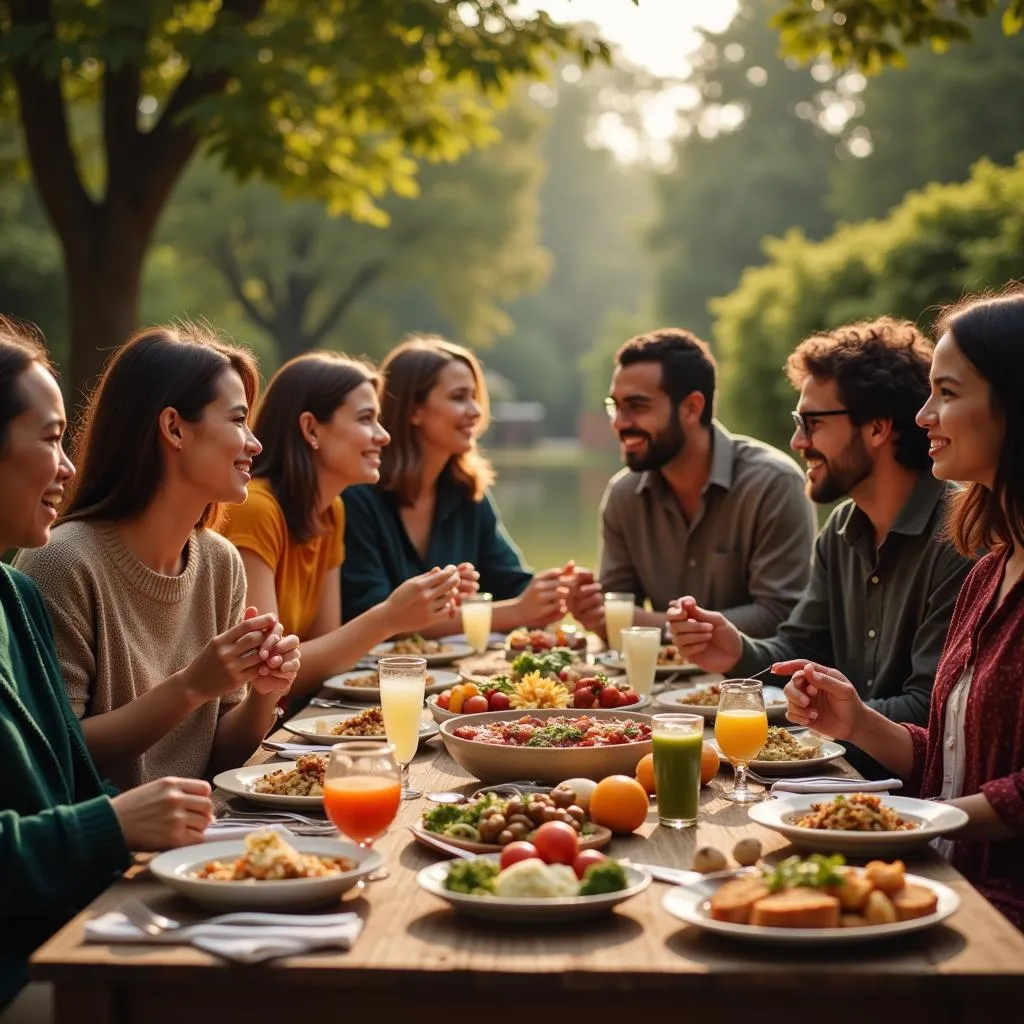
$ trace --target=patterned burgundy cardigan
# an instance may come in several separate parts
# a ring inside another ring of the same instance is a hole
[[[968,698],[964,734],[967,751],[962,796],[983,793],[1002,822],[1018,833],[1013,839],[996,842],[955,843],[952,861],[957,869],[1018,928],[1024,929],[1024,580],[1018,581],[994,615],[990,610],[1000,588],[1009,548],[985,555],[966,578],[956,604],[934,685],[928,729],[906,724],[914,743],[914,767],[906,782],[909,793],[931,798],[940,794],[943,780],[942,741],[946,709],[950,693],[969,664],[975,667]]]

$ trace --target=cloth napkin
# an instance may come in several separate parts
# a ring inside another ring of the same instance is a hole
[[[85,923],[85,941],[109,944],[187,944],[227,960],[242,963],[257,963],[278,957],[303,954],[318,949],[331,948],[349,950],[361,932],[364,923],[356,913],[311,916],[302,923],[296,923],[297,915],[281,915],[283,922],[261,925],[206,922],[154,935],[146,934],[119,912],[112,911]],[[274,915],[262,915],[271,920]]]
[[[816,780],[780,779],[771,785],[771,793],[814,794],[847,793],[861,792],[868,793],[885,793],[893,789],[900,789],[903,785],[901,780],[893,778],[875,781],[855,780],[838,778],[833,780]]]
[[[276,832],[286,839],[293,838],[295,834],[288,829],[285,825],[276,823],[269,823],[265,825],[237,824],[227,819],[218,819],[211,823],[204,834],[204,842],[215,842],[237,840],[242,840],[251,833],[257,831],[265,831]]]

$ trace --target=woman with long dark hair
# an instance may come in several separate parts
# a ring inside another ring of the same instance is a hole
[[[342,570],[344,615],[351,618],[380,601],[402,582],[433,564],[459,564],[466,579],[479,579],[479,588],[494,595],[493,625],[496,630],[545,625],[565,614],[563,576],[572,566],[532,574],[506,532],[488,490],[494,479],[493,469],[476,445],[489,422],[489,400],[481,366],[470,350],[436,337],[413,337],[394,349],[381,364],[384,380],[381,422],[393,439],[383,453],[379,485],[351,488],[346,494],[346,559]],[[444,620],[425,632],[436,636],[451,628]]]
[[[286,628],[302,640],[302,662],[292,695],[308,693],[330,675],[349,667],[373,646],[395,634],[417,632],[451,612],[460,580],[456,567],[433,567],[398,586],[378,603],[342,626],[340,572],[345,555],[343,540],[345,507],[339,494],[351,485],[378,481],[382,453],[391,438],[379,423],[379,378],[371,366],[332,352],[313,352],[286,362],[273,377],[261,399],[254,427],[264,448],[255,458],[247,502],[230,508],[220,529],[239,549],[247,574],[247,602],[277,614]]]
[[[211,817],[210,786],[202,780],[166,778],[120,794],[97,774],[64,689],[50,619],[38,590],[28,577],[0,562],[0,778],[4,781],[0,818],[0,923],[5,939],[0,945],[0,1010],[26,982],[28,958],[34,949],[123,872],[130,865],[130,850],[150,851],[199,842]],[[0,317],[0,546],[0,550],[45,546],[63,494],[76,472],[62,447],[66,419],[63,400],[42,344],[33,331]]]
[[[216,520],[220,504],[245,501],[252,460],[261,449],[247,423],[259,387],[256,366],[247,351],[223,343],[201,326],[183,325],[143,329],[112,356],[88,405],[74,452],[80,469],[48,547],[20,553],[16,564],[39,585],[53,618],[63,677],[94,761],[121,787],[168,775],[201,776],[245,762],[273,722],[277,699],[289,689],[299,666],[298,637],[284,636],[276,617],[245,606],[245,571],[235,548],[207,526]]]
[[[931,394],[917,421],[928,433],[935,477],[966,483],[951,509],[948,532],[962,554],[973,557],[988,549],[966,578],[958,599],[936,675],[928,727],[894,723],[863,704],[853,686],[835,669],[811,663],[795,673],[786,688],[790,720],[853,743],[905,779],[908,792],[952,802],[968,813],[970,822],[944,847],[954,865],[1018,927],[1024,928],[1024,405],[1019,394],[1024,375],[1024,289],[1013,289],[1000,296],[968,299],[942,315],[931,371]]]

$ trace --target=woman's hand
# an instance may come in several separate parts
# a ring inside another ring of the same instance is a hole
[[[855,737],[867,709],[853,684],[839,670],[806,661],[795,660],[787,662],[779,662],[772,666],[772,673],[778,675],[793,675],[784,689],[788,702],[787,716],[793,723],[810,727],[835,739],[850,739]]]
[[[459,574],[459,583],[457,592],[457,596],[460,601],[464,597],[472,595],[479,591],[479,573],[471,563],[467,562],[462,562],[457,567]]]
[[[463,577],[456,565],[448,565],[443,569],[436,567],[423,574],[404,581],[384,603],[387,612],[391,634],[414,633],[430,627],[445,617],[454,617],[459,601],[459,592]]]
[[[282,696],[290,690],[299,670],[301,659],[300,639],[294,634],[283,635],[283,626],[279,621],[265,638],[259,649],[259,654],[262,661],[258,668],[257,675],[251,682],[251,687],[257,694]],[[246,618],[256,614],[256,608],[248,608],[246,612]]]
[[[672,601],[666,616],[673,643],[679,650],[683,659],[694,663],[707,671],[729,673],[742,655],[742,637],[738,629],[720,613],[706,610],[699,607],[693,598],[688,596]]]
[[[605,635],[604,603],[602,586],[591,570],[577,567],[572,563],[568,563],[563,572],[562,582],[567,606],[570,613],[586,630]]]
[[[165,777],[124,792],[112,799],[112,804],[128,848],[133,851],[157,851],[203,842],[203,834],[213,818],[213,809],[210,797],[211,787],[206,781],[186,778]]]
[[[246,619],[210,640],[201,652],[178,676],[179,681],[197,706],[222,696],[259,678],[259,671],[264,662],[260,649],[266,638],[278,624],[276,616],[272,614],[256,614],[254,609],[246,609]]]
[[[564,576],[564,568],[552,568],[536,574],[517,600],[517,610],[522,626],[533,628],[541,628],[562,617],[566,612]]]

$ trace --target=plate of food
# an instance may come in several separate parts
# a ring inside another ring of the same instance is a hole
[[[565,648],[555,648],[539,653],[525,652],[516,656],[510,663],[490,662],[483,666],[476,664],[472,672],[464,671],[460,673],[464,680],[484,685],[499,675],[515,682],[535,673],[542,677],[570,684],[576,680],[595,673],[595,668],[584,661],[579,653]]]
[[[543,677],[535,673],[514,681],[510,676],[493,676],[489,680],[477,682],[467,680],[428,698],[427,706],[438,723],[461,715],[494,711],[519,710],[525,711],[548,708],[610,708],[623,707],[636,710],[649,704],[650,698],[636,693],[626,681],[593,674],[565,682]]]
[[[744,941],[773,945],[872,942],[932,927],[955,913],[961,903],[957,894],[944,884],[906,873],[902,862],[871,861],[864,869],[845,866],[842,856],[813,856],[805,860],[793,856],[770,868],[721,873],[665,893],[662,906],[674,916],[702,930]]]
[[[654,702],[659,711],[670,711],[700,715],[709,720],[715,719],[720,698],[721,688],[719,683],[712,683],[669,691],[655,696]],[[788,702],[782,689],[775,686],[764,686],[762,691],[768,720],[784,718]]]
[[[686,661],[677,647],[672,644],[662,644],[659,650],[656,669],[656,677],[663,678],[676,674],[683,675],[690,675],[703,672],[701,668],[694,663]],[[608,650],[596,656],[597,662],[616,671],[626,671],[625,660],[621,652],[614,650]]]
[[[220,773],[214,777],[213,783],[218,789],[256,803],[283,808],[323,810],[323,788],[329,753],[301,754],[295,761],[284,765],[277,763],[248,766]]]
[[[413,827],[412,832],[421,843],[437,849],[432,842],[433,838],[472,854],[499,852],[513,842],[530,841],[544,821],[556,820],[570,825],[578,835],[578,849],[595,849],[607,845],[612,837],[611,831],[590,821],[577,803],[574,791],[566,787],[555,787],[548,793],[496,792],[488,791],[477,794],[465,804],[441,804],[424,811],[418,826]]]
[[[799,848],[856,857],[893,855],[927,843],[962,827],[968,820],[967,814],[959,808],[944,803],[883,794],[854,793],[830,795],[799,794],[771,800],[749,806],[750,819],[778,832]]]
[[[646,870],[605,857],[599,851],[587,851],[573,858],[573,864],[550,862],[539,856],[513,860],[504,854],[481,855],[470,860],[459,860],[435,864],[421,870],[416,877],[420,887],[447,902],[457,911],[478,918],[502,922],[542,924],[576,920],[599,916],[640,893],[650,885],[651,877]]]
[[[283,723],[284,729],[313,743],[329,745],[354,740],[386,740],[382,712],[380,706],[372,706],[355,714],[311,715],[307,713]],[[420,743],[438,733],[437,725],[432,722],[420,721],[419,738]]]
[[[160,853],[149,862],[149,870],[169,887],[197,903],[215,910],[270,909],[302,909],[337,903],[341,894],[382,866],[384,860],[379,853],[333,838],[289,837],[286,841],[278,832],[252,832],[242,840],[203,843]]]
[[[349,699],[362,700],[380,703],[379,677],[377,670],[364,670],[346,672],[329,678],[323,684],[324,688],[331,690]],[[432,670],[427,673],[425,690],[427,694],[437,693],[458,683],[461,676],[454,672],[443,670]]]
[[[820,768],[845,755],[846,751],[842,745],[826,739],[808,730],[798,731],[778,726],[770,726],[764,747],[749,765],[754,771],[765,775],[776,776],[802,774],[813,769]],[[712,744],[718,749],[716,741],[712,740]]]
[[[511,779],[533,779],[552,785],[569,778],[601,779],[612,774],[634,775],[638,761],[652,750],[650,717],[626,709],[578,711],[555,708],[525,712],[514,711],[461,715],[441,723],[440,734],[450,755],[463,768],[476,778],[486,782],[502,782]]]
[[[418,634],[398,640],[379,644],[371,649],[370,655],[378,658],[388,656],[413,656],[425,658],[427,665],[431,667],[449,664],[455,660],[473,654],[473,649],[468,643],[459,641],[451,637],[445,637],[438,639],[427,639]]]
[[[587,637],[586,632],[569,623],[550,629],[538,629],[518,628],[509,633],[505,641],[506,657],[511,660],[523,653],[543,653],[556,648],[565,648],[578,654],[587,652]]]

